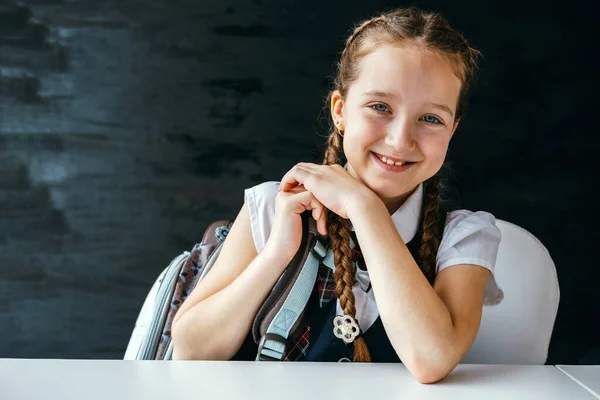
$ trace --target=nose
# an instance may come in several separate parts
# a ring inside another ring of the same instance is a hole
[[[397,152],[397,154],[406,154],[408,150],[412,150],[416,145],[415,128],[409,119],[403,119],[397,121],[390,126],[384,141],[389,148]]]

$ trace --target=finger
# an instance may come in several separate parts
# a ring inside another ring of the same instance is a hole
[[[317,208],[314,208],[312,212],[313,217],[316,222],[317,230],[321,235],[325,236],[326,234],[326,222],[324,217],[325,213],[325,207],[321,205]]]
[[[312,216],[314,220],[315,220],[317,224],[317,229],[318,227],[318,223],[320,216],[321,212],[322,212],[320,208],[314,208],[312,211]]]
[[[320,202],[320,206],[317,208],[313,208],[312,213],[313,218],[316,222],[317,229],[320,234],[324,236],[327,234],[326,225],[326,208]]]
[[[287,191],[296,186],[303,184],[297,177],[297,172],[298,166],[295,166],[285,174],[282,178],[279,186],[278,191]]]
[[[301,184],[287,190],[288,193],[292,193],[294,194],[301,193],[308,190]]]
[[[298,194],[294,195],[295,201],[297,206],[295,212],[300,213],[308,210],[309,211],[314,212],[315,208],[317,210],[324,207],[316,198],[310,191],[305,191]]]
[[[297,166],[311,172],[315,172],[319,170],[322,166],[317,164],[304,162],[301,162],[295,165]]]
[[[279,187],[279,191],[286,191],[300,184],[304,185],[305,180],[309,177],[311,173],[301,167],[296,166],[286,173],[282,179]]]

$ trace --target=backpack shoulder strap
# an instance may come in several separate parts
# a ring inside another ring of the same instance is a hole
[[[293,337],[302,326],[304,311],[309,299],[316,281],[319,266],[326,254],[329,242],[328,238],[320,235],[317,230],[315,222],[310,213],[305,211],[302,215],[303,227],[303,236],[299,249],[287,267],[259,310],[254,321],[252,329],[253,338],[258,345],[257,360],[263,361],[270,360],[282,360],[285,356],[289,338]]]

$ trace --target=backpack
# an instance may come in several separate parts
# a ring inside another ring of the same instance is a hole
[[[137,320],[124,357],[127,360],[172,360],[173,346],[171,338],[171,326],[176,313],[182,304],[200,281],[209,273],[217,258],[233,222],[229,220],[213,221],[204,232],[201,242],[174,258],[159,276],[146,298]],[[329,244],[329,238],[318,233],[315,222],[309,210],[301,214],[303,229],[302,241],[297,252],[280,277],[259,309],[252,325],[251,334],[258,347],[256,361],[282,360],[288,346],[288,340],[298,334],[301,328],[305,308],[315,284],[320,265],[324,264],[333,269],[333,257],[331,252],[327,252]]]

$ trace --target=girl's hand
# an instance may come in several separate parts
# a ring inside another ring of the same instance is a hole
[[[317,200],[313,194],[305,189],[301,184],[286,191],[280,191],[277,195],[275,205],[275,214],[273,226],[265,247],[267,251],[280,257],[288,258],[291,260],[298,250],[300,246],[302,238],[302,225],[301,214],[308,210],[312,210],[312,217],[316,220],[318,232],[323,235],[327,235],[326,226],[326,213],[323,204]]]
[[[349,215],[351,207],[371,196],[376,196],[373,192],[361,182],[354,178],[340,165],[320,165],[309,163],[299,163],[286,173],[282,179],[279,191],[286,192],[301,184],[305,189],[313,194],[317,201],[327,209],[337,214],[343,218],[350,219]]]

